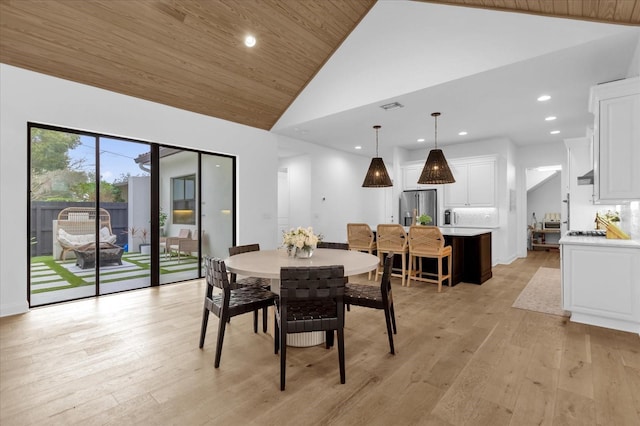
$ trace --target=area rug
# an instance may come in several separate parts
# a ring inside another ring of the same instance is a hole
[[[568,312],[564,311],[561,304],[561,274],[560,269],[554,268],[540,267],[522,291],[511,307],[561,316],[570,316]]]

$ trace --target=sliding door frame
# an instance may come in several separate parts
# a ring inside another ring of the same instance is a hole
[[[196,221],[198,234],[202,235],[202,164],[202,155],[209,155],[230,158],[232,162],[232,237],[232,245],[236,245],[237,223],[236,215],[237,195],[237,181],[236,174],[237,160],[236,156],[187,148],[117,136],[76,129],[57,126],[34,122],[27,122],[27,189],[28,193],[26,211],[31,212],[32,198],[31,190],[32,180],[32,160],[31,155],[32,145],[31,134],[33,128],[76,134],[95,138],[96,142],[95,147],[96,196],[95,207],[97,217],[99,217],[100,201],[100,138],[114,139],[136,143],[149,145],[151,163],[150,168],[150,211],[151,219],[150,223],[151,247],[150,270],[150,287],[160,286],[160,227],[158,219],[160,212],[160,175],[161,171],[160,148],[168,148],[197,153],[197,180],[198,214]],[[31,308],[31,248],[28,243],[26,252],[27,272],[27,301]],[[204,277],[202,257],[202,239],[198,238],[198,268],[197,279]],[[99,268],[96,268],[95,285],[95,295],[70,300],[77,300],[101,296],[100,291],[100,277]],[[27,220],[26,239],[30,241],[31,227],[31,214],[27,214]],[[95,228],[95,235],[98,236],[100,231],[100,223],[96,219]],[[43,306],[48,304],[38,305]]]

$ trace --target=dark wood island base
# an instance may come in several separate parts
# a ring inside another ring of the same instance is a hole
[[[491,232],[486,232],[475,235],[457,235],[447,232],[446,228],[442,228],[442,232],[445,238],[445,245],[452,245],[452,284],[454,285],[460,282],[477,284],[481,284],[492,277],[492,249]]]

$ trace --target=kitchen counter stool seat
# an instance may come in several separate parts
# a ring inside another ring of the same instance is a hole
[[[365,223],[347,223],[347,237],[349,249],[352,250],[366,252],[373,255],[376,250],[376,243],[374,234],[369,225]],[[368,279],[371,280],[372,272],[368,272]]]
[[[444,246],[445,242],[444,238],[438,227],[434,226],[422,226],[416,225],[409,228],[409,250],[410,266],[408,284],[409,287],[412,280],[434,283],[438,284],[438,292],[441,292],[443,281],[447,280],[450,288],[452,284],[451,280],[452,268],[452,246]],[[432,258],[437,260],[437,272],[428,272],[423,270],[422,258]],[[443,271],[443,260],[446,258],[448,262],[446,275]]]
[[[376,271],[375,279],[377,282],[379,275],[383,274],[384,255],[392,253],[401,256],[402,265],[400,269],[400,273],[392,271],[391,276],[400,277],[402,286],[404,286],[408,275],[407,264],[407,259],[409,252],[408,237],[406,232],[400,224],[379,224],[377,227],[377,251],[379,259],[379,265]]]

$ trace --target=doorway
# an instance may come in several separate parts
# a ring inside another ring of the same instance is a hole
[[[526,169],[527,216],[527,251],[537,250],[558,251],[561,232],[562,214],[562,198],[561,165],[549,165]]]

